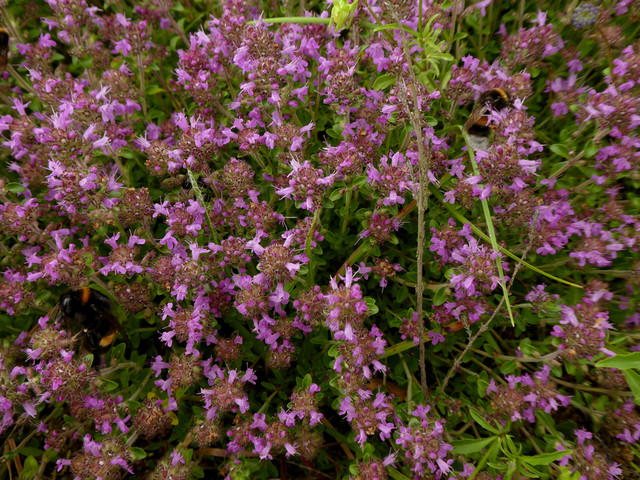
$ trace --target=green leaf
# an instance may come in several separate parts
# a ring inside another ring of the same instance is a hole
[[[382,358],[386,358],[391,356],[396,355],[412,348],[416,347],[411,340],[407,340],[391,346],[385,349],[385,352]]]
[[[624,372],[626,380],[634,395],[634,400],[636,405],[640,405],[640,375],[632,370],[626,370]]]
[[[373,89],[377,91],[383,90],[395,84],[397,80],[397,76],[389,74],[385,74],[380,76],[374,81],[373,85]]]
[[[326,333],[319,333],[319,334],[312,337],[309,340],[311,344],[319,345],[323,345],[327,344],[329,340],[328,339]]]
[[[122,358],[124,354],[125,348],[126,347],[124,343],[118,343],[118,344],[114,346],[110,349],[110,353],[112,358]]]
[[[13,193],[21,193],[25,191],[26,187],[23,185],[19,183],[15,182],[11,182],[6,184],[5,188],[9,191]]]
[[[438,125],[438,120],[435,118],[431,116],[427,116],[425,119],[427,125],[433,127],[437,125]]]
[[[419,36],[417,31],[405,26],[401,25],[397,23],[390,23],[392,24],[387,24],[378,26],[374,28],[375,32],[387,30],[401,30],[411,34],[411,35],[415,37]]]
[[[561,144],[554,144],[549,147],[552,152],[561,157],[567,159],[570,157],[568,148],[565,145]]]
[[[69,415],[65,414],[62,415],[62,416],[66,425],[69,426],[73,425],[77,423],[77,420],[73,417]]]
[[[89,365],[92,365],[94,360],[94,356],[93,353],[88,353],[90,354],[85,355],[82,357],[83,361],[84,362]]]
[[[592,141],[594,140],[589,140],[583,149],[585,159],[586,158],[591,158],[595,156],[599,150],[599,147]]]
[[[112,392],[120,389],[121,388],[119,383],[113,381],[102,377],[102,381],[107,391]]]
[[[376,304],[374,299],[371,297],[365,297],[365,301],[367,306],[367,313],[369,316],[377,314],[379,311],[379,309]]]
[[[43,450],[37,448],[31,447],[23,447],[18,450],[21,455],[26,456],[38,457],[42,455],[43,454]]]
[[[197,478],[204,478],[205,476],[205,474],[203,469],[201,466],[197,465],[198,466],[194,467],[191,473],[191,476]]]
[[[150,96],[153,95],[166,92],[167,91],[163,88],[159,86],[154,86],[146,90],[146,94]]]
[[[400,473],[400,472],[393,468],[390,467],[386,469],[389,475],[389,476],[395,480],[411,480],[407,477]]]
[[[478,439],[468,439],[450,442],[454,448],[452,453],[464,455],[477,452],[481,450],[490,444],[498,439],[498,437],[494,436],[493,437]]]
[[[596,367],[603,367],[616,368],[621,370],[625,370],[633,368],[637,369],[640,368],[640,352],[633,352],[628,354],[619,354],[613,357],[607,358],[603,360],[596,363]]]
[[[130,375],[128,369],[123,369],[123,370],[120,374],[120,381],[123,387],[125,388],[130,385],[129,384]]]
[[[417,281],[417,272],[415,271],[410,271],[405,274],[406,275],[401,276],[402,280],[411,284],[415,284]]]
[[[48,463],[51,462],[56,461],[58,458],[59,452],[50,448],[50,449],[44,451],[41,458],[40,463],[41,464],[44,462]]]
[[[308,389],[313,382],[312,378],[310,374],[306,374],[304,378],[302,379],[302,383],[301,385],[302,389]]]
[[[132,455],[134,460],[141,460],[147,457],[147,454],[145,450],[141,448],[137,447],[130,447],[129,450]]]
[[[36,299],[38,303],[47,303],[47,300],[52,297],[52,295],[50,291],[45,289],[46,290],[40,290],[36,295]]]
[[[505,435],[502,437],[503,443],[503,452],[510,456],[519,456],[521,452],[521,448],[519,444],[518,446],[514,443],[512,435]]]
[[[428,58],[433,59],[447,61],[451,61],[455,58],[451,55],[446,53],[435,53],[428,56],[430,57]]]
[[[180,452],[187,464],[188,464],[191,462],[193,455],[193,450],[191,449],[181,449]]]
[[[171,38],[169,42],[170,49],[171,51],[175,51],[177,49],[177,45],[181,40],[182,39],[178,36],[175,36]]]
[[[497,435],[497,434],[501,433],[497,429],[488,423],[481,414],[474,409],[471,408],[469,411],[473,419],[480,425],[487,430]]]
[[[515,372],[518,367],[518,363],[514,360],[509,360],[500,366],[500,373],[503,375],[508,375],[514,372]]]
[[[132,150],[125,148],[118,150],[118,155],[123,158],[130,159],[134,159],[136,158],[136,154]]]
[[[562,466],[560,468],[560,472],[557,477],[558,480],[578,480],[583,477],[582,476],[581,472],[573,472],[566,467]]]
[[[21,479],[29,479],[34,478],[37,474],[39,468],[39,464],[37,460],[32,456],[28,456],[25,460],[23,470],[20,476]]]
[[[400,287],[397,292],[396,295],[396,301],[399,303],[403,302],[408,298],[409,298],[410,293],[408,288],[406,287]]]
[[[532,456],[520,456],[519,459],[524,463],[531,465],[535,465],[539,466],[543,465],[547,465],[553,462],[562,459],[573,452],[570,450],[559,451],[546,453]]]
[[[432,302],[434,306],[439,306],[445,303],[447,296],[448,289],[446,287],[442,287],[437,291],[436,292],[433,298],[433,302]]]
[[[416,77],[419,82],[424,85],[428,87],[432,90],[436,90],[436,85],[434,81],[431,77],[429,73],[430,72],[420,72]]]
[[[333,202],[335,202],[341,198],[343,197],[344,191],[342,188],[339,188],[335,190],[330,194],[329,199]]]
[[[486,372],[483,371],[476,381],[476,390],[480,398],[482,398],[486,397],[486,394],[489,383],[486,377],[487,377]]]

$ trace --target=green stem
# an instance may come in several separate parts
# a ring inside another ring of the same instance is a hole
[[[454,218],[463,224],[469,224],[473,232],[484,240],[490,242],[489,236],[487,235],[458,212],[454,206],[448,203],[444,202],[444,195],[436,189],[434,185],[430,185],[432,192],[441,202],[441,203]],[[531,270],[550,279],[573,287],[582,289],[584,287],[578,284],[559,278],[541,270],[540,268],[534,266],[520,258],[508,250],[498,245],[498,250],[514,260],[522,263],[522,265]]]
[[[140,92],[141,100],[141,104],[143,112],[144,117],[147,118],[147,112],[146,91],[145,82],[144,69],[142,57],[141,53],[137,53],[137,59],[139,74]]]
[[[272,398],[277,395],[278,391],[279,390],[274,390],[269,396],[263,403],[257,413],[259,414],[265,411],[267,408]]]
[[[273,18],[264,18],[259,21],[265,24],[289,23],[310,24],[324,24],[329,25],[331,18],[307,17],[275,17]],[[246,23],[250,24],[254,24],[258,22],[254,20]]]
[[[406,361],[401,357],[401,361],[407,380],[407,395],[406,399],[407,403],[407,411],[412,411],[413,409],[412,393],[413,387],[413,376]]]
[[[499,248],[492,220],[492,216],[487,199],[482,199],[481,203],[486,224],[489,238],[494,251],[499,251]],[[501,286],[505,300],[505,305],[507,309],[512,326],[515,326],[513,315],[509,298],[508,297],[509,293],[507,288],[503,270],[501,258],[497,257],[495,260],[496,266],[500,280]],[[472,148],[470,139],[467,132],[463,130],[463,137],[467,146],[469,158],[473,169],[474,175],[479,176],[480,174],[475,158],[474,150]]]
[[[187,174],[192,187],[194,191],[196,197],[205,211],[205,216],[209,230],[209,238],[216,242],[217,242],[217,237],[214,230],[209,214],[209,210],[203,196],[202,192],[197,184],[197,180],[191,170],[187,167]]]
[[[22,44],[26,42],[22,37],[20,29],[16,28],[14,18],[10,15],[5,6],[7,2],[1,2],[5,5],[0,5],[0,16],[2,19],[2,23],[5,28],[10,31],[10,37],[12,37],[14,42]]]
[[[113,159],[120,173],[124,178],[126,183],[126,186],[132,186],[133,184],[129,175],[129,173],[127,169],[125,169],[123,163],[122,163],[118,154],[112,153],[113,157]]]
[[[316,211],[305,242],[305,252],[307,257],[309,261],[308,268],[308,274],[307,283],[310,289],[314,285],[314,281],[315,267],[314,262],[312,262],[312,248],[313,236],[318,221],[321,213],[321,208],[318,208]]]
[[[26,91],[33,95],[38,96],[37,95],[33,87],[23,79],[21,75],[14,69],[12,65],[8,64],[6,67],[7,69],[13,77],[17,84]]]
[[[352,194],[352,189],[347,189],[345,196],[345,213],[342,220],[341,232],[343,236],[346,232],[349,223],[350,215],[349,217],[350,210],[350,206]]]
[[[173,27],[180,37],[184,43],[187,48],[189,48],[190,44],[188,39],[179,24],[175,20],[169,11],[169,7],[165,1],[161,1],[165,11],[165,14],[169,19]]]

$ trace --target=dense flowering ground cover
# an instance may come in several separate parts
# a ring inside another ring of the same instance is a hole
[[[594,2],[420,1],[299,2],[251,1],[204,2],[47,0],[0,5],[11,46],[0,84],[1,145],[0,214],[2,261],[0,283],[0,478],[293,479],[631,479],[640,477],[637,442],[640,437],[639,315],[640,58],[638,0]],[[80,345],[84,332],[62,318],[56,305],[65,291],[88,286],[110,298],[123,330],[105,355],[86,356]],[[474,110],[490,126],[490,137],[479,143],[462,127]],[[509,100],[506,108],[484,108],[477,100],[493,89]]]

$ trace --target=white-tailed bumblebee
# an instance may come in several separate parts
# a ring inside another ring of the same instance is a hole
[[[114,341],[117,333],[121,333],[128,344],[128,338],[112,311],[111,301],[103,294],[89,287],[84,287],[77,290],[71,290],[61,296],[58,306],[64,319],[72,328],[79,329],[83,339],[83,349],[92,353],[104,353]]]
[[[496,111],[500,111],[511,106],[512,102],[510,94],[504,90],[499,88],[494,88],[483,93],[479,98],[464,127],[469,134],[478,137],[487,137],[491,131],[489,124],[489,116],[490,110]]]
[[[0,27],[0,71],[4,70],[8,62],[9,45],[9,41],[10,37],[7,29],[3,27]]]

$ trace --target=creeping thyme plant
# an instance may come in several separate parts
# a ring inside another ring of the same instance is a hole
[[[640,323],[640,216],[640,1],[628,0],[593,2],[343,0],[298,2],[173,0],[115,1],[58,0],[0,2],[1,23],[11,38],[0,81],[0,250],[0,478],[87,479],[526,479],[639,479]],[[122,329],[104,355],[89,355],[80,347],[83,334],[58,313],[61,294],[87,286],[108,297]],[[462,127],[478,107],[490,134],[479,143]],[[505,109],[483,108],[477,99],[492,89],[510,99]]]

